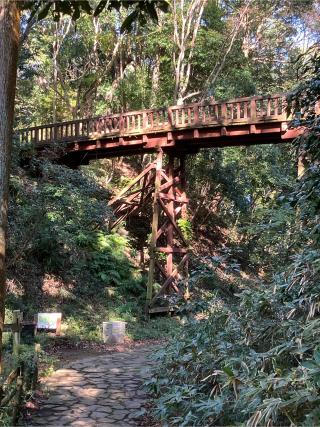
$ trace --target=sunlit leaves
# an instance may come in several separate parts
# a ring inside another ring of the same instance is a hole
[[[95,9],[93,9],[89,0],[65,0],[53,1],[40,0],[36,1],[24,1],[20,2],[21,9],[31,11],[30,20],[36,13],[38,20],[45,19],[51,10],[53,19],[58,22],[63,14],[70,15],[74,21],[78,20],[82,13],[95,16],[99,16],[105,9],[109,11],[114,9],[119,11],[121,7],[129,10],[129,14],[124,21],[121,28],[122,32],[131,30],[132,26],[135,21],[145,24],[150,17],[154,22],[158,22],[158,9],[164,12],[167,12],[169,8],[169,0],[103,0],[98,3]]]

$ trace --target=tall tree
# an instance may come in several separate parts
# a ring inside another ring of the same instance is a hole
[[[20,9],[30,9],[30,16],[28,24],[33,24],[35,15],[39,19],[43,19],[52,11],[53,19],[58,21],[62,14],[71,15],[74,21],[79,18],[82,12],[98,16],[105,8],[109,10],[118,9],[122,6],[130,11],[122,26],[123,31],[130,29],[133,23],[138,20],[145,22],[148,16],[157,21],[157,8],[166,11],[169,3],[165,0],[159,1],[151,1],[147,0],[130,2],[123,0],[109,2],[101,0],[94,11],[88,0],[78,1],[69,0],[55,1],[40,0],[32,1],[24,1],[0,0],[0,362],[2,357],[2,335],[4,323],[5,285],[6,278],[5,266],[6,233],[8,201],[8,189],[10,162],[10,153],[14,113],[14,103],[16,83],[20,27]]]
[[[0,356],[1,358],[2,340],[2,334],[4,322],[4,310],[6,277],[5,272],[6,232],[7,223],[8,195],[9,169],[13,122],[15,90],[16,84],[17,65],[20,27],[20,14],[16,3],[9,0],[0,0],[0,332]]]
[[[173,59],[175,71],[174,103],[179,105],[183,103],[188,87],[191,71],[192,60],[196,39],[205,5],[208,0],[191,0],[186,8],[185,0],[173,0],[173,14],[174,36],[175,49]]]

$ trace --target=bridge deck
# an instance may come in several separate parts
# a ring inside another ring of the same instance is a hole
[[[87,163],[91,159],[127,155],[131,155],[154,151],[160,147],[165,151],[184,153],[196,152],[201,148],[287,142],[293,139],[296,135],[296,131],[287,129],[288,125],[288,118],[285,111],[285,95],[273,95],[242,98],[221,102],[199,103],[187,105],[122,113],[50,124],[19,130],[16,136],[21,143],[33,143],[39,151],[55,145],[64,147],[60,156],[60,161],[71,166],[76,166]]]

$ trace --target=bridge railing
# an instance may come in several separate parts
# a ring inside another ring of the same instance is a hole
[[[280,121],[287,120],[285,109],[286,103],[284,94],[239,98],[222,102],[209,102],[155,109],[151,109],[101,116],[32,127],[18,131],[16,135],[20,142],[37,144],[55,142],[66,142],[87,139],[96,139],[110,136],[148,133],[193,127],[218,126],[249,123]]]

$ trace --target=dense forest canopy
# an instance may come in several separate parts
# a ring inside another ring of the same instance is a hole
[[[319,119],[315,112],[319,98],[320,0],[170,0],[168,6],[137,12],[134,4],[118,5],[94,13],[101,2],[89,1],[90,10],[68,13],[47,7],[45,2],[26,2],[42,7],[22,9],[14,129],[47,123],[139,109],[263,94],[288,93],[288,110],[295,118],[292,126],[304,125],[306,132],[293,144],[263,145],[204,150],[187,158],[188,221],[185,225],[193,254],[190,264],[191,301],[173,301],[179,308],[179,319],[158,319],[141,328],[148,260],[145,256],[150,237],[150,208],[138,219],[123,224],[112,233],[107,226],[113,213],[106,203],[153,159],[153,155],[97,160],[74,171],[55,163],[57,153],[53,150],[38,158],[30,146],[22,146],[14,141],[10,185],[7,299],[7,314],[18,307],[30,316],[40,310],[61,310],[65,317],[67,340],[99,341],[101,321],[112,318],[126,320],[133,339],[177,334],[159,354],[160,364],[148,386],[155,396],[154,417],[170,425],[232,425],[241,423],[254,427],[260,425],[316,425],[319,421],[319,151]],[[303,173],[298,180],[297,171],[298,156],[303,164]]]
[[[29,28],[27,37],[22,39],[19,70],[17,108],[17,119],[20,125],[26,125],[95,115],[110,111],[131,110],[188,102],[213,96],[217,99],[258,94],[288,91],[297,77],[293,64],[298,55],[315,42],[319,32],[317,25],[317,5],[312,1],[213,1],[200,0],[189,2],[174,1],[169,13],[159,12],[159,24],[149,22],[146,26],[136,22],[130,32],[121,33],[121,24],[128,13],[126,9],[102,14],[97,17],[86,15],[74,22],[71,17],[63,16],[56,23],[50,15]],[[27,29],[27,14],[22,19],[23,28]]]

